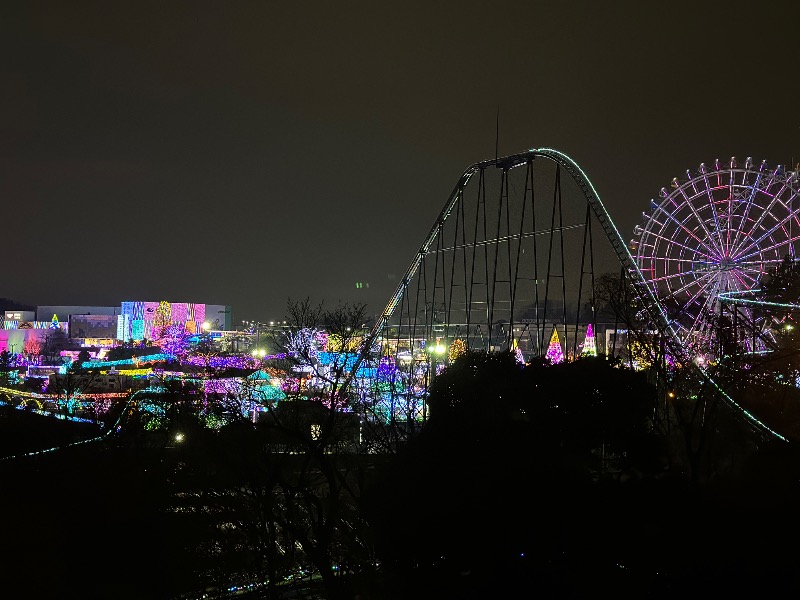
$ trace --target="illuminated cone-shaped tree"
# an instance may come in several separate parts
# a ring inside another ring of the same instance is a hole
[[[516,338],[513,339],[512,347],[516,360],[520,364],[525,364],[524,357],[518,345]]]
[[[552,364],[557,364],[563,362],[565,358],[563,350],[562,349],[555,325],[553,331],[545,358]]]
[[[588,324],[587,329],[586,335],[585,339],[581,353],[582,356],[597,356],[596,340],[592,324]]]

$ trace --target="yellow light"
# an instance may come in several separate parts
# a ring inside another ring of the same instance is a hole
[[[175,441],[179,443],[183,441],[184,439],[184,435],[181,433],[177,433],[175,436]]]

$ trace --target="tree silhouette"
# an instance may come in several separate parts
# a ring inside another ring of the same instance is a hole
[[[523,577],[536,589],[544,590],[565,564],[566,556],[587,568],[580,539],[598,527],[594,503],[609,503],[606,491],[623,482],[644,482],[660,478],[665,464],[664,449],[651,427],[656,395],[643,374],[630,371],[604,359],[586,358],[571,363],[519,365],[511,352],[491,354],[470,352],[460,357],[436,378],[430,392],[430,421],[417,438],[391,462],[365,501],[365,511],[375,530],[377,550],[390,578],[406,593],[420,593],[413,585],[436,585],[436,590],[451,589],[444,597],[465,597],[470,593],[497,593],[505,581]],[[635,532],[619,525],[617,534],[634,536]]]

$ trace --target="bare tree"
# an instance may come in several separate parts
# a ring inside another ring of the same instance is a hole
[[[373,465],[383,457],[368,452],[360,440],[359,396],[350,384],[349,369],[361,349],[365,322],[364,305],[340,305],[331,309],[305,300],[288,303],[286,325],[270,341],[281,357],[264,367],[282,381],[287,397],[278,400],[256,380],[244,377],[239,385],[205,396],[206,408],[224,415],[226,423],[215,436],[208,437],[193,466],[199,478],[196,485],[188,477],[174,495],[175,506],[190,504],[213,520],[206,540],[197,547],[200,554],[227,547],[238,559],[229,576],[246,571],[257,578],[266,578],[269,596],[278,597],[286,580],[300,571],[319,573],[329,598],[341,597],[346,577],[374,563],[369,530],[360,513],[359,502]],[[256,420],[250,408],[255,404],[259,409]]]

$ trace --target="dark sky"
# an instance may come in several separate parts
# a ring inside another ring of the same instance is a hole
[[[626,237],[659,189],[701,162],[749,156],[772,165],[800,160],[800,129],[796,10],[791,3],[603,2],[255,2],[40,2],[1,8],[0,167],[5,267],[0,296],[32,304],[116,305],[123,300],[167,300],[231,304],[235,320],[282,318],[287,299],[365,301],[373,314],[382,309],[464,168],[495,155],[496,110],[500,109],[500,155],[548,145],[568,153],[584,168]]]

